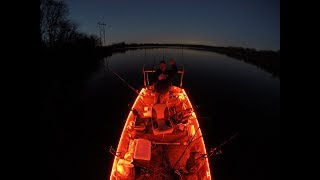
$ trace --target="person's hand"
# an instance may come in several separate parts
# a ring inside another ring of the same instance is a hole
[[[172,59],[170,59],[169,62],[170,65],[174,64],[174,60]]]
[[[158,77],[159,80],[166,79],[167,77],[167,75],[162,74],[161,73]]]

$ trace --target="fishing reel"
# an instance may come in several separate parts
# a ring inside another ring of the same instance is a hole
[[[215,153],[212,153],[216,156],[222,154],[222,150],[220,149],[219,149],[213,152]]]
[[[208,158],[212,156],[212,155],[217,156],[221,154],[222,154],[222,150],[217,148],[211,148],[211,149],[207,155],[205,156]]]

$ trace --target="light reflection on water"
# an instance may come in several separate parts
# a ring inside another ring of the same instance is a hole
[[[272,75],[259,69],[255,66],[226,56],[211,52],[183,49],[155,49],[128,51],[122,54],[116,54],[103,60],[100,69],[88,80],[88,94],[106,98],[110,103],[114,103],[112,112],[106,109],[105,116],[112,115],[114,119],[110,120],[108,126],[114,127],[106,133],[112,134],[113,138],[109,143],[116,143],[123,127],[123,121],[126,117],[129,109],[126,105],[134,101],[136,94],[129,89],[106,68],[107,64],[116,72],[129,82],[133,86],[137,89],[141,88],[143,84],[143,79],[142,68],[143,64],[149,67],[156,65],[163,59],[167,61],[173,57],[178,66],[184,65],[185,73],[183,84],[185,89],[190,93],[189,96],[193,105],[199,107],[196,111],[198,117],[207,117],[199,119],[200,126],[204,135],[207,148],[215,146],[236,132],[240,130],[240,137],[226,147],[221,159],[215,160],[211,160],[210,164],[215,176],[219,179],[260,179],[267,176],[260,170],[263,169],[271,175],[276,168],[277,159],[276,152],[272,151],[269,147],[279,145],[280,127],[280,80],[272,77]],[[110,90],[116,93],[109,95]]]

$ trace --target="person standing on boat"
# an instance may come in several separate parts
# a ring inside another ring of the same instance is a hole
[[[170,66],[171,64],[171,69],[167,69],[167,66],[165,61],[161,61],[159,64],[159,67],[154,74],[154,87],[156,92],[156,96],[157,102],[160,101],[160,103],[164,103],[168,100],[169,96],[170,85],[171,87],[172,85],[172,81],[175,75],[178,74],[178,69],[173,59],[170,59],[169,62]]]

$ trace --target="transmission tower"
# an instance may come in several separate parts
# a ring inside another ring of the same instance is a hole
[[[106,45],[105,40],[105,30],[106,24],[104,23],[99,22],[98,23],[97,22],[99,31],[100,39],[100,46],[105,46]],[[103,38],[103,42],[102,44],[102,40]]]

